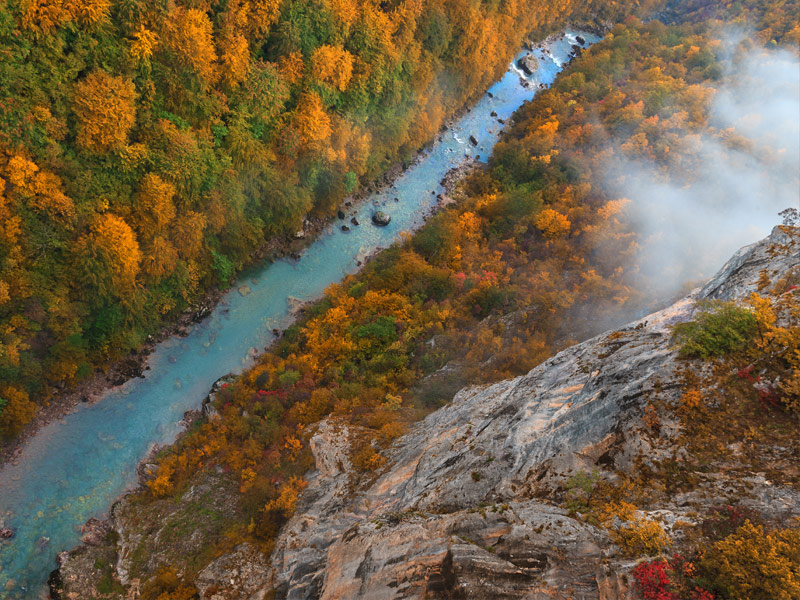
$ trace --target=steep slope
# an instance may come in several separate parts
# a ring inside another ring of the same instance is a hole
[[[783,225],[762,241],[740,250],[708,284],[668,308],[563,351],[525,375],[493,385],[463,389],[449,405],[429,415],[389,448],[387,466],[377,475],[360,475],[351,463],[351,443],[358,443],[359,432],[332,417],[321,422],[310,440],[316,467],[309,475],[294,516],[282,530],[269,560],[256,545],[245,543],[208,561],[191,583],[204,599],[327,598],[540,598],[610,599],[637,598],[641,569],[668,564],[642,562],[642,558],[672,551],[703,559],[691,548],[711,548],[748,518],[771,529],[786,527],[800,514],[800,470],[796,417],[776,409],[767,416],[780,427],[759,438],[755,419],[743,440],[718,447],[709,461],[683,435],[690,425],[683,419],[690,372],[700,376],[717,368],[707,361],[680,358],[671,326],[694,318],[708,300],[741,302],[772,285],[789,311],[780,313],[777,320],[796,331],[797,285],[800,280],[800,230]],[[82,548],[61,555],[55,580],[63,598],[94,596],[101,578],[113,573],[132,591],[140,586],[127,573],[155,570],[173,551],[202,560],[205,536],[234,518],[239,508],[232,489],[226,493],[224,480],[210,472],[177,498],[142,505],[130,494],[115,505],[107,528],[93,524]],[[206,508],[203,526],[184,536],[179,530],[200,504]],[[720,432],[729,413],[724,405],[716,405]],[[721,585],[711,566],[700,583]],[[735,398],[724,382],[714,384],[723,397]],[[707,436],[722,443],[726,438],[713,432]]]
[[[430,415],[391,449],[390,466],[376,481],[354,494],[346,457],[347,434],[329,420],[321,425],[312,442],[317,466],[297,512],[282,534],[272,558],[279,598],[408,598],[412,597],[529,598],[625,598],[631,594],[620,574],[630,566],[605,531],[569,516],[567,510],[540,500],[559,488],[570,474],[599,465],[611,470],[630,471],[637,457],[680,453],[674,429],[667,448],[655,449],[643,431],[643,407],[654,395],[677,403],[682,385],[677,376],[678,356],[673,346],[671,325],[691,318],[699,299],[743,300],[756,290],[764,268],[773,279],[785,277],[800,267],[800,248],[796,231],[776,229],[767,239],[743,249],[702,289],[662,311],[563,351],[522,377],[489,386],[463,389],[450,405]],[[713,485],[685,494],[652,510],[672,537],[681,538],[676,522],[693,523],[700,507],[713,505],[742,483],[722,474]],[[768,518],[800,514],[800,494],[796,488],[777,488],[758,477],[749,480],[748,504]]]

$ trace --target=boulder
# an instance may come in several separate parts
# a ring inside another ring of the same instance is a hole
[[[355,216],[351,218],[351,223],[355,226],[359,226],[360,224],[357,218]]]
[[[576,39],[577,43],[583,46],[586,44],[586,39],[579,35],[575,37],[577,38]]]
[[[382,211],[376,211],[372,216],[372,222],[376,225],[382,227],[388,225],[391,221],[391,217]]]
[[[469,138],[469,142],[474,146],[478,146],[478,142],[479,143],[477,139],[474,135],[470,135]]]
[[[81,527],[82,538],[81,539],[82,543],[91,546],[99,546],[104,543],[107,534],[109,530],[106,523],[96,518],[92,517]]]
[[[527,75],[533,75],[538,69],[539,64],[537,58],[530,54],[528,54],[517,61],[517,66]]]

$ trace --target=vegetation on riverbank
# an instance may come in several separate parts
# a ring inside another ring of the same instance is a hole
[[[325,0],[245,0],[186,2],[1,0],[0,5],[0,365],[0,436],[13,435],[30,419],[39,403],[143,344],[145,338],[215,286],[223,286],[265,241],[297,231],[306,215],[328,216],[344,197],[432,139],[446,119],[498,77],[528,31],[549,31],[572,19],[612,19],[651,2],[538,2],[533,6],[517,2]]]
[[[619,258],[634,260],[637,236],[624,217],[627,200],[608,196],[598,176],[611,155],[648,157],[666,178],[682,179],[692,164],[693,141],[699,133],[735,143],[732,133],[716,131],[709,123],[708,108],[723,74],[720,63],[725,52],[719,39],[705,26],[670,27],[633,21],[619,26],[561,76],[556,84],[518,112],[513,126],[498,145],[487,169],[475,172],[460,188],[458,204],[434,217],[421,231],[379,255],[360,273],[333,287],[257,366],[218,393],[215,403],[219,416],[199,424],[174,447],[164,452],[140,502],[181,492],[199,470],[220,466],[239,486],[245,515],[240,527],[217,542],[219,554],[246,538],[268,551],[282,524],[293,514],[303,487],[302,476],[312,464],[307,442],[314,423],[329,415],[342,420],[359,435],[350,459],[368,477],[386,462],[381,450],[403,433],[408,424],[450,399],[453,391],[466,383],[491,381],[523,373],[565,344],[561,326],[571,314],[588,314],[604,324],[642,303]],[[584,512],[609,529],[617,544],[636,557],[664,553],[670,547],[659,525],[635,516],[636,502],[657,482],[665,492],[689,482],[667,464],[657,471],[642,470],[626,483],[587,485]],[[766,348],[750,343],[755,338],[796,340],[796,323],[779,331],[769,315],[773,305],[754,298],[751,309],[724,307],[742,322],[733,339],[722,339],[711,314],[683,330],[686,356],[718,356],[745,349],[764,354]],[[716,544],[699,564],[706,577],[690,590],[698,598],[738,598],[730,591],[737,575],[728,571],[739,559],[731,552],[759,526],[737,519],[726,534],[699,538]],[[694,583],[684,560],[673,559],[685,580],[671,582],[663,560],[634,574],[646,598],[651,577],[661,580],[653,598],[670,598],[676,585]],[[792,403],[780,400],[762,431],[792,432]],[[710,426],[690,436],[697,443],[720,444],[728,433],[716,430]],[[732,406],[750,412],[762,401],[755,387]],[[796,540],[793,529],[768,534],[790,549]],[[683,424],[689,430],[706,422],[695,415]],[[657,432],[658,410],[644,419]],[[728,379],[714,389],[732,390]],[[797,368],[781,363],[775,369]]]

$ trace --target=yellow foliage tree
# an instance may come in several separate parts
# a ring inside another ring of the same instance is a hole
[[[62,1],[42,0],[29,0],[23,3],[21,24],[23,28],[38,35],[45,35],[67,22],[70,18],[69,12],[64,6]]]
[[[341,22],[348,26],[355,22],[358,18],[360,14],[360,4],[353,0],[327,0],[327,3],[334,15],[336,15]]]
[[[122,218],[112,214],[107,213],[98,216],[91,225],[89,233],[82,236],[78,241],[76,247],[79,263],[79,269],[82,281],[104,295],[125,298],[134,287],[140,264],[140,251],[134,232]]]
[[[176,191],[174,185],[165,181],[157,174],[149,173],[142,180],[139,191],[136,196],[137,204],[135,213],[139,219],[137,230],[142,238],[149,238],[164,231],[174,218],[176,211],[173,201]]]
[[[203,235],[206,224],[206,219],[204,215],[193,211],[188,211],[173,222],[171,230],[171,237],[180,256],[184,258],[192,258],[198,255],[202,245]]]
[[[624,501],[607,503],[599,516],[599,521],[610,533],[614,543],[621,547],[627,555],[635,557],[643,555],[654,556],[659,554],[671,545],[671,541],[661,526],[657,522],[636,516],[636,506]]]
[[[135,122],[135,104],[136,94],[134,85],[131,81],[112,76],[101,70],[95,70],[76,85],[73,108],[78,121],[77,143],[84,149],[99,154],[122,148],[126,144],[129,133]]]
[[[142,261],[142,269],[145,274],[152,279],[157,280],[170,275],[174,270],[178,263],[178,252],[170,241],[160,236],[156,236],[146,248]]]
[[[0,389],[0,435],[12,435],[17,433],[28,423],[29,423],[35,414],[36,408],[33,402],[29,400],[28,394],[24,391],[12,386],[7,386]]]
[[[281,0],[250,0],[249,5],[249,27],[251,35],[255,38],[264,38],[272,25],[277,21],[280,14],[281,4]]]
[[[73,200],[65,195],[61,189],[62,181],[58,176],[50,172],[40,171],[34,175],[32,185],[33,194],[29,200],[29,205],[38,212],[68,220],[75,216],[75,208]]]
[[[544,237],[551,240],[567,234],[570,230],[571,224],[567,217],[555,210],[547,208],[542,210],[538,215],[535,222],[536,226],[542,233]]]
[[[287,55],[280,57],[278,64],[279,70],[284,80],[291,84],[298,82],[302,78],[305,68],[302,52],[292,52]]]
[[[63,3],[72,20],[88,28],[95,28],[109,21],[111,3],[110,0],[67,0]]]
[[[332,130],[330,118],[325,111],[320,97],[315,92],[306,92],[301,98],[293,119],[293,125],[297,130],[303,143],[307,145],[311,145],[326,140],[330,135]]]
[[[247,75],[250,64],[250,52],[247,40],[243,35],[236,33],[229,32],[220,40],[220,53],[221,75],[224,83],[230,87],[233,87],[243,81]]]
[[[142,25],[141,24],[132,37],[128,50],[131,57],[138,64],[148,62],[152,56],[157,43],[157,35]]]
[[[339,47],[328,45],[323,45],[316,49],[312,56],[312,69],[314,78],[319,82],[329,85],[340,91],[345,91],[353,73],[353,56],[347,51]]]
[[[169,24],[166,29],[165,41],[168,48],[173,52],[193,70],[201,81],[207,85],[212,84],[216,79],[216,69],[215,65],[217,57],[214,47],[212,32],[212,24],[207,14],[201,10],[190,8],[177,7],[171,12]]]
[[[265,505],[264,510],[278,512],[285,518],[291,517],[295,510],[299,501],[299,497],[306,485],[305,481],[297,477],[292,477],[287,481],[281,485],[278,497],[270,501]]]
[[[8,161],[6,169],[6,175],[10,183],[15,186],[24,188],[28,186],[34,175],[39,170],[38,166],[34,163],[21,156],[16,155],[11,157]]]

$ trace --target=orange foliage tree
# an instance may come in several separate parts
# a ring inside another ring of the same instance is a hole
[[[312,146],[327,139],[331,134],[331,123],[330,118],[325,110],[319,95],[313,92],[308,92],[302,96],[292,122],[294,126],[297,130],[303,143],[308,146]]]
[[[29,422],[35,414],[36,406],[29,399],[28,394],[24,391],[12,386],[7,386],[0,389],[0,435],[12,435],[17,432]]]
[[[217,75],[216,64],[217,56],[213,41],[213,26],[207,14],[199,9],[177,7],[171,12],[169,21],[166,26],[165,37],[165,44],[177,57],[179,64],[187,64],[203,84],[210,85],[214,83]]]
[[[102,154],[122,148],[127,141],[128,135],[134,124],[136,111],[134,103],[136,98],[135,86],[132,82],[121,77],[114,77],[101,70],[95,70],[76,85],[73,107],[78,123],[77,142],[84,149],[98,154]]]
[[[76,251],[80,281],[90,289],[97,291],[104,297],[116,297],[123,299],[134,289],[139,268],[141,256],[136,236],[128,224],[120,217],[107,213],[96,217],[90,227],[90,231],[78,240]]]
[[[353,74],[353,57],[348,51],[338,47],[329,45],[323,45],[316,49],[312,56],[312,69],[314,78],[319,82],[324,83],[340,91],[344,92]]]

